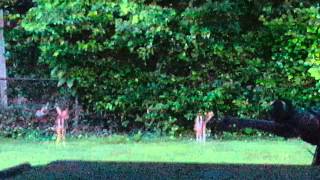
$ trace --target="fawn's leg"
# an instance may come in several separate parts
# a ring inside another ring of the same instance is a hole
[[[66,129],[64,128],[62,128],[62,140],[65,141],[65,139]]]
[[[60,143],[61,141],[61,136],[62,136],[61,132],[61,128],[57,128],[56,133],[57,134],[56,143]]]
[[[202,134],[202,138],[204,139],[202,139],[204,143],[206,140],[206,124],[203,125]]]
[[[195,131],[196,138],[196,142],[198,142],[198,137],[199,139],[198,135],[198,131]]]
[[[195,132],[196,142],[198,137],[197,135],[197,131],[195,131]]]
[[[201,133],[198,129],[196,132],[196,140],[198,143],[201,139]]]
[[[65,147],[65,138],[66,132],[66,128],[63,128],[62,131],[62,142]]]
[[[203,121],[201,121],[201,125],[200,134],[200,142],[203,142]]]

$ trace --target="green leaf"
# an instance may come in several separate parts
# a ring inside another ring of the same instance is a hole
[[[58,81],[58,85],[57,86],[59,87],[63,85],[66,81],[67,80],[63,78]]]
[[[68,79],[67,82],[67,86],[70,88],[73,86],[74,80],[75,79]]]
[[[134,15],[132,18],[132,23],[135,24],[139,22],[139,15]]]
[[[320,80],[320,68],[318,67],[313,67],[308,70],[308,71],[311,75],[313,77],[317,80]]]

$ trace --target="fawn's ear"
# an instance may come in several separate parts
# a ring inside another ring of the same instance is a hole
[[[59,115],[63,114],[62,113],[61,109],[58,107],[56,107],[56,110],[58,114]]]
[[[63,111],[61,113],[62,116],[67,117],[69,116],[69,112],[68,108]]]
[[[64,110],[63,113],[65,115],[67,115],[69,112],[68,108]]]

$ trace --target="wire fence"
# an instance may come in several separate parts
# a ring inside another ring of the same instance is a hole
[[[16,112],[25,112],[21,114],[29,114],[24,117],[21,123],[24,128],[28,127],[28,122],[32,122],[33,124],[39,120],[39,123],[35,123],[36,127],[42,129],[53,127],[53,124],[57,115],[55,108],[57,105],[63,109],[65,108],[69,108],[70,118],[68,121],[69,125],[69,132],[72,134],[80,134],[83,132],[93,132],[97,134],[108,134],[113,131],[117,131],[118,127],[115,116],[111,114],[106,113],[90,112],[84,109],[80,101],[79,102],[77,97],[71,95],[71,93],[67,87],[58,87],[57,84],[58,81],[53,79],[31,78],[0,78],[0,82],[5,80],[7,83],[8,110]],[[47,119],[37,119],[35,116],[36,112],[47,105],[48,103],[50,113],[48,114]],[[12,113],[5,116],[8,118],[1,118],[2,111],[0,111],[0,131],[1,129],[1,122],[9,121],[5,119],[12,119],[9,117],[13,115],[17,125],[18,121]],[[42,123],[41,120],[45,120]]]
[[[64,87],[58,87],[57,84],[58,81],[53,79],[35,78],[0,78],[0,82],[5,80],[7,83],[7,87],[6,91],[8,108],[14,108],[23,109],[28,111],[35,112],[45,106],[51,110],[55,110],[56,105],[62,108],[69,108],[73,113],[72,118],[78,119],[80,115],[81,108],[78,102],[78,98],[72,95],[68,88]]]
[[[49,102],[54,102],[62,98],[63,95],[59,92],[59,88],[57,86],[57,81],[51,79],[29,78],[0,78],[0,81],[7,81],[7,88],[6,92],[7,96],[7,102],[9,107],[20,106],[20,107],[37,108]]]

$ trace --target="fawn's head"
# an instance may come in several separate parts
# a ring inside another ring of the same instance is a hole
[[[208,112],[204,115],[206,115],[206,119],[211,119],[214,115],[215,114],[211,111],[209,112]]]
[[[69,118],[69,111],[67,107],[65,110],[62,110],[58,107],[56,107],[57,115],[58,113],[58,118],[64,119],[65,120]]]

